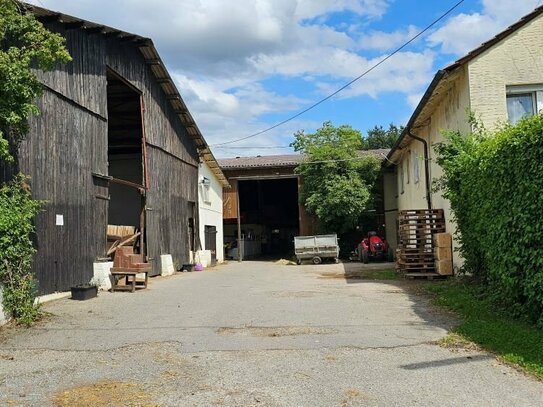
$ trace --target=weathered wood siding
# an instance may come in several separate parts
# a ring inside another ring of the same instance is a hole
[[[49,73],[38,73],[46,88],[44,95],[39,101],[41,115],[32,119],[30,135],[20,148],[19,168],[32,177],[33,196],[46,202],[43,212],[36,219],[38,252],[34,266],[39,283],[39,294],[65,290],[74,285],[91,280],[95,258],[104,256],[108,200],[102,199],[108,195],[107,182],[91,173],[108,175],[107,138],[107,89],[106,70],[108,65],[142,92],[145,106],[144,121],[147,140],[150,186],[147,196],[147,233],[148,256],[153,258],[153,275],[160,272],[159,254],[172,254],[175,262],[184,263],[189,262],[188,239],[188,219],[193,217],[197,223],[197,215],[191,213],[189,202],[195,202],[197,212],[197,173],[198,155],[195,147],[135,44],[114,37],[87,32],[83,29],[66,29],[58,22],[46,24],[50,29],[60,33],[67,38],[67,47],[74,61]],[[64,226],[55,226],[56,214],[64,216]]]
[[[197,189],[195,188],[198,171],[197,167],[180,162],[178,158],[165,153],[157,148],[150,147],[148,151],[148,157],[150,172],[150,181],[151,187],[147,196],[147,237],[148,253],[154,268],[159,272],[159,262],[160,254],[170,253],[176,263],[181,264],[188,263],[190,258],[188,233],[189,229],[189,218],[193,218],[197,222],[197,212],[193,214],[190,202],[197,206]],[[195,223],[195,234],[199,224]],[[168,169],[167,173],[163,169]]]
[[[107,173],[107,122],[81,109],[47,90],[39,102],[41,116],[32,120],[30,135],[21,147],[19,164],[22,172],[31,176],[31,184],[34,197],[45,201],[44,210],[36,217],[37,241],[38,253],[35,257],[34,267],[39,283],[39,293],[47,293],[66,290],[72,285],[90,281],[93,275],[92,264],[96,257],[103,254],[105,246],[105,226],[107,218],[107,201],[97,198],[96,195],[107,196],[107,187],[92,176],[92,172]],[[63,215],[64,226],[56,226],[56,215]]]

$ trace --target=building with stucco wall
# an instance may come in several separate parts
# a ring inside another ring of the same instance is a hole
[[[198,174],[199,184],[198,188],[199,204],[199,234],[201,242],[201,251],[196,253],[195,260],[200,262],[207,266],[216,263],[221,263],[224,261],[223,224],[223,186],[225,183],[218,178],[207,162],[201,162],[199,168]]]
[[[433,208],[444,210],[447,232],[454,233],[455,229],[448,200],[440,193],[431,191],[432,181],[442,176],[442,169],[436,162],[436,156],[433,145],[444,141],[443,130],[452,130],[465,134],[470,133],[469,112],[473,112],[479,121],[490,131],[506,121],[515,122],[524,116],[535,114],[543,109],[543,11],[543,7],[539,7],[507,29],[454,63],[438,72],[414,112],[398,141],[387,157],[388,172],[393,171],[396,177],[389,177],[389,182],[395,182],[396,186],[389,186],[389,193],[396,193],[397,210]],[[396,224],[396,216],[392,213],[387,219],[390,228]],[[462,265],[462,260],[455,251],[454,260],[457,266]]]

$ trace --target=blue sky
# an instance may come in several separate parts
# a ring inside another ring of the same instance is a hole
[[[222,0],[78,0],[32,0],[35,4],[152,38],[201,130],[217,157],[264,154],[282,154],[292,152],[287,148],[267,148],[271,146],[287,146],[296,130],[313,131],[327,120],[337,124],[350,124],[364,133],[375,125],[405,124],[435,72],[502,30],[539,5],[542,0],[466,0],[449,16],[424,36],[337,96],[289,123],[262,135],[224,148],[213,148],[214,144],[246,136],[284,120],[347,83],[421,30],[458,1],[451,0],[239,0],[234,2]]]

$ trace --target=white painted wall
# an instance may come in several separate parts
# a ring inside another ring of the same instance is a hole
[[[465,134],[471,130],[468,120],[468,112],[471,107],[467,69],[463,67],[451,85],[444,93],[440,101],[436,103],[430,116],[424,127],[420,127],[413,131],[414,134],[426,140],[429,146],[429,176],[431,183],[443,175],[442,169],[436,162],[436,156],[433,145],[444,141],[443,130],[449,130],[458,131]],[[413,140],[404,151],[398,163],[397,179],[398,185],[398,210],[427,208],[426,193],[426,184],[424,162],[424,148],[421,142]],[[432,193],[432,208],[437,209],[443,209],[446,223],[446,231],[454,235],[456,226],[452,219],[449,201],[444,198],[441,193]],[[453,260],[455,265],[460,266],[464,262],[455,250]],[[404,173],[404,193],[401,192],[400,165]],[[418,165],[418,183],[415,174],[415,160]],[[456,240],[453,244],[454,248],[458,246]],[[408,181],[407,172],[409,172],[409,183]]]
[[[208,250],[205,246],[205,235],[204,231],[206,225],[215,226],[217,231],[216,237],[217,259],[219,263],[224,261],[223,238],[223,189],[222,185],[210,169],[206,163],[201,163],[199,167],[199,177],[198,181],[199,195],[199,232],[202,246],[202,250]],[[197,253],[196,258],[200,258],[202,262],[208,262],[208,253]],[[209,186],[206,193],[206,187],[202,182],[205,178],[209,181]]]
[[[469,64],[469,82],[472,108],[480,117],[486,128],[492,129],[501,122],[507,120],[506,95],[506,87],[514,85],[543,85],[543,48],[541,44],[543,36],[543,17],[539,16],[473,60]]]

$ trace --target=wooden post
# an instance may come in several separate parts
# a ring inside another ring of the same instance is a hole
[[[240,207],[240,201],[239,186],[239,182],[238,180],[237,191],[236,190],[237,197],[236,201],[237,207],[237,219],[238,243],[237,247],[238,251],[238,262],[242,262],[241,241],[241,228]]]

